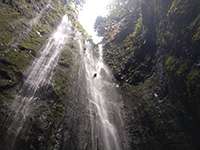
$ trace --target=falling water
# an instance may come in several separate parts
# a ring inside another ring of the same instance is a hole
[[[111,74],[108,68],[104,65],[103,60],[103,55],[102,46],[100,45],[98,49],[99,51],[98,57],[95,57],[94,51],[89,42],[86,42],[85,49],[80,39],[79,41],[80,48],[86,75],[87,88],[90,112],[90,116],[92,129],[91,128],[92,136],[92,150],[121,150],[121,141],[119,140],[119,136],[118,129],[120,128],[121,124],[120,110],[117,104],[116,100],[118,96],[113,83]],[[119,128],[115,127],[116,123]]]
[[[36,98],[36,94],[39,88],[45,86],[51,79],[53,72],[54,69],[57,64],[60,54],[67,40],[70,36],[72,26],[68,19],[67,15],[65,15],[62,19],[61,23],[56,30],[49,39],[43,50],[42,50],[39,58],[34,61],[32,65],[29,69],[29,72],[26,80],[19,93],[16,97],[15,101],[12,106],[12,109],[15,113],[13,120],[11,124],[8,129],[8,133],[9,138],[12,137],[12,147],[15,142],[16,138],[20,132],[23,127],[25,120],[26,122],[26,117],[30,114],[32,106],[33,103]]]

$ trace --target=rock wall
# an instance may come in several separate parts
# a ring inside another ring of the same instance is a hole
[[[104,57],[106,62],[110,67],[119,85],[119,91],[121,92],[123,103],[123,115],[124,123],[127,134],[128,146],[130,150],[200,150],[200,145],[198,140],[200,120],[199,112],[200,82],[200,0],[141,0],[138,10],[132,14],[128,15],[125,19],[115,26],[117,29],[114,34],[107,31],[110,36],[105,38],[104,44]],[[90,124],[88,110],[88,103],[85,97],[83,74],[80,68],[78,46],[77,40],[71,38],[69,43],[65,47],[60,58],[51,83],[46,86],[39,89],[36,101],[31,114],[26,120],[25,124],[15,143],[15,150],[58,150],[62,149],[77,150],[91,150],[90,129]],[[68,5],[69,1],[47,0],[0,0],[0,102],[0,149],[7,150],[5,144],[10,140],[5,138],[8,127],[12,120],[12,112],[10,108],[15,98],[27,76],[27,68],[31,65],[35,58],[39,56],[39,52],[44,46],[48,38],[55,29],[61,20],[62,16],[67,13],[74,26],[74,29],[83,30],[77,21],[76,10]]]
[[[196,150],[200,148],[198,140],[199,131],[200,89],[200,68],[199,64],[200,56],[200,41],[199,37],[200,21],[200,0],[141,0],[139,7],[139,12],[132,14],[135,18],[130,18],[131,14],[123,20],[119,21],[122,27],[116,35],[111,32],[104,33],[105,37],[104,44],[104,57],[107,63],[110,67],[120,86],[121,93],[124,101],[124,119],[130,145],[130,149],[141,150],[185,150],[192,149]],[[123,35],[127,30],[131,31],[125,36]],[[107,35],[113,35],[111,39]],[[134,28],[134,32],[130,30]]]
[[[5,145],[9,145],[9,140],[7,137],[7,130],[13,119],[12,112],[10,108],[15,98],[27,76],[27,69],[39,55],[39,53],[46,43],[51,34],[54,32],[57,26],[61,21],[63,15],[67,14],[75,30],[83,31],[80,25],[77,21],[77,15],[75,5],[69,5],[71,1],[53,0],[44,0],[40,1],[36,0],[0,0],[0,68],[0,128],[0,149],[5,150],[11,150]],[[26,119],[25,125],[18,136],[13,149],[20,150],[48,150],[57,150],[66,149],[75,150],[80,149],[84,150],[88,149],[90,143],[87,135],[90,134],[88,117],[87,102],[84,98],[84,91],[79,89],[85,85],[81,80],[82,76],[80,72],[79,55],[79,47],[76,39],[74,39],[75,35],[71,35],[73,36],[65,47],[59,60],[58,65],[55,70],[53,78],[51,83],[39,89],[37,93],[37,99],[33,101],[31,114]]]

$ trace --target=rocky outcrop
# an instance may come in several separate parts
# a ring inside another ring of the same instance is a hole
[[[200,148],[198,140],[199,130],[199,121],[200,75],[199,60],[200,56],[199,31],[200,26],[199,22],[200,8],[200,2],[196,0],[191,1],[187,0],[142,0],[140,3],[140,10],[138,14],[134,12],[135,18],[127,18],[130,23],[134,22],[134,26],[129,26],[127,22],[123,24],[124,26],[112,40],[107,40],[108,36],[105,36],[104,57],[106,62],[112,69],[114,75],[119,83],[121,92],[124,98],[124,117],[126,129],[129,136],[129,141],[131,149],[144,150],[167,150],[192,149],[196,150]],[[134,31],[120,39],[121,34],[127,31],[127,28],[134,28]],[[113,33],[103,33],[108,35]]]

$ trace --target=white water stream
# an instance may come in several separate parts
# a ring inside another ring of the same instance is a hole
[[[12,110],[13,110],[15,114],[14,115],[13,120],[8,129],[8,134],[10,139],[10,136],[12,140],[10,144],[13,145],[18,135],[22,129],[26,120],[27,116],[31,113],[32,108],[32,104],[33,104],[35,99],[37,99],[36,94],[39,88],[44,86],[50,81],[53,74],[54,68],[56,67],[59,57],[64,46],[70,36],[71,32],[72,26],[66,14],[65,16],[63,16],[62,20],[56,31],[52,34],[47,43],[41,52],[39,58],[36,59],[28,70],[28,75],[26,80],[15,100],[13,104],[12,105]]]
[[[116,102],[116,100],[118,97],[115,87],[112,81],[112,77],[110,72],[106,65],[103,62],[103,52],[101,44],[98,49],[98,55],[96,58],[94,49],[88,41],[84,46],[81,40],[79,40],[80,49],[82,57],[86,75],[86,80],[89,104],[91,124],[92,128],[92,150],[121,150],[121,142],[119,138],[118,128],[114,125],[114,122],[119,124],[117,126],[120,127],[121,123],[120,110]],[[111,115],[108,113],[114,113]]]
[[[95,50],[90,42],[83,42],[79,37],[79,42],[81,58],[82,63],[86,79],[86,86],[87,94],[87,98],[89,102],[90,117],[91,125],[92,146],[92,150],[122,150],[122,140],[119,134],[122,129],[122,123],[120,115],[120,109],[118,105],[117,100],[119,96],[116,91],[115,86],[112,80],[112,76],[108,68],[103,61],[103,50],[101,44],[98,48],[97,57],[95,53]],[[20,91],[12,105],[12,109],[14,113],[12,121],[8,128],[7,134],[8,134],[7,140],[9,145],[7,149],[12,150],[15,144],[17,138],[23,128],[27,118],[33,110],[33,105],[38,98],[37,96],[38,92],[41,92],[41,88],[44,87],[50,83],[53,73],[54,69],[56,66],[60,55],[64,46],[70,37],[71,33],[73,33],[71,24],[66,15],[65,15],[57,29],[51,36],[44,47],[41,51],[40,56],[36,59],[28,70],[28,74],[26,79]]]

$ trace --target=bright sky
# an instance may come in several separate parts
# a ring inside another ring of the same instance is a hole
[[[86,2],[83,7],[83,9],[80,13],[79,16],[79,20],[82,25],[84,28],[88,33],[88,34],[92,36],[94,41],[98,41],[96,40],[98,39],[95,32],[94,31],[94,26],[97,16],[106,16],[108,14],[107,5],[111,3],[112,0],[86,0]]]

